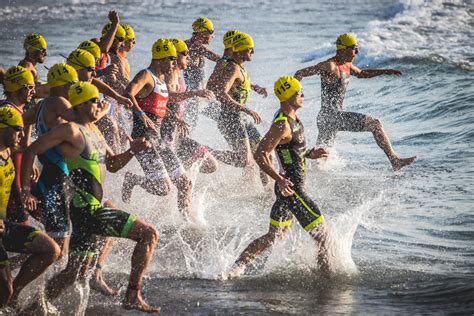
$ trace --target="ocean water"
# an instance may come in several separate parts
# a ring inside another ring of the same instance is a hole
[[[474,313],[474,152],[473,147],[474,131],[474,50],[471,45],[474,37],[473,1],[398,1],[394,0],[314,1],[275,2],[271,1],[128,1],[0,1],[0,62],[4,67],[16,64],[22,57],[22,41],[25,34],[35,31],[45,35],[51,53],[44,65],[51,66],[85,39],[98,36],[106,20],[107,10],[120,10],[122,20],[135,27],[137,46],[130,56],[133,75],[149,64],[151,44],[159,37],[190,38],[192,20],[204,14],[214,21],[216,39],[209,46],[216,51],[222,52],[221,36],[230,28],[249,32],[255,39],[255,59],[248,64],[251,80],[272,90],[274,79],[331,57],[334,52],[334,41],[339,34],[352,31],[359,39],[360,53],[354,64],[362,68],[396,68],[404,72],[402,77],[351,78],[344,109],[365,113],[381,119],[396,151],[402,156],[418,155],[415,165],[397,173],[392,172],[387,160],[369,133],[338,133],[334,156],[323,167],[313,162],[308,163],[307,190],[318,203],[334,233],[333,244],[337,257],[337,275],[329,279],[321,277],[315,260],[317,249],[299,225],[293,225],[288,236],[250,266],[240,280],[218,281],[217,274],[228,269],[250,241],[266,232],[273,195],[264,191],[256,180],[244,178],[240,170],[223,165],[211,176],[190,172],[196,184],[193,202],[199,223],[190,224],[184,221],[176,208],[176,191],[167,197],[155,197],[136,187],[130,206],[119,200],[124,171],[108,177],[107,195],[121,207],[144,218],[159,230],[161,238],[144,282],[144,296],[152,303],[161,305],[165,314],[339,314]],[[62,314],[139,314],[122,310],[119,301],[77,287],[58,302],[53,302]],[[103,271],[112,286],[125,288],[133,243],[119,239],[115,244]],[[320,79],[304,78],[305,104],[298,114],[305,125],[308,144],[314,144],[317,136],[316,117],[320,107]],[[218,134],[215,122],[201,116],[193,137],[213,147],[226,149],[225,140]],[[273,94],[265,99],[253,94],[250,105],[263,115],[264,122],[258,127],[262,133],[268,129],[272,115],[279,105]],[[38,286],[24,294],[25,303],[42,286]],[[133,161],[124,169],[141,172],[137,162]],[[208,76],[214,63],[208,62],[206,68]],[[40,72],[44,78],[47,71],[39,66]]]

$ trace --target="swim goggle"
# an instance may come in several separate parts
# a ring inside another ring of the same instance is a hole
[[[42,55],[47,56],[47,49],[45,48],[38,48],[34,46],[30,45],[28,45],[29,48],[33,48],[34,50],[39,51]]]
[[[62,54],[59,55],[67,60],[67,62],[68,62],[77,66],[79,66],[86,70],[88,72],[94,72],[95,70],[95,68],[90,66],[88,67],[87,67],[83,64],[82,63],[70,60],[70,59]],[[97,63],[97,59],[95,59],[96,61]]]
[[[350,49],[355,51],[355,54],[358,54],[359,53],[358,46],[354,45],[355,46],[350,46],[346,47],[346,49]]]
[[[25,85],[24,84],[23,88],[26,88],[28,93],[32,92],[33,90],[34,92],[35,86],[36,85],[27,85],[29,84]]]
[[[100,99],[98,98],[94,98],[89,100],[86,102],[90,102],[94,104],[98,104],[100,101]]]
[[[11,128],[16,132],[23,132],[24,128],[20,126],[11,125],[3,121],[0,121],[0,123],[5,125],[9,127],[10,128]]]

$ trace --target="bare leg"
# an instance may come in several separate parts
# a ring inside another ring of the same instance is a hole
[[[158,240],[158,232],[152,227],[138,218],[133,224],[127,237],[137,242],[131,260],[131,270],[128,288],[127,289],[123,303],[123,307],[127,309],[135,309],[146,312],[159,312],[161,307],[155,307],[148,304],[142,299],[140,288],[144,274],[151,260],[153,252],[156,247]]]
[[[191,212],[192,190],[193,189],[192,182],[186,173],[178,178],[173,180],[173,181],[176,186],[178,191],[177,197],[178,209],[183,215],[187,215]]]
[[[57,298],[64,290],[75,282],[78,277],[85,277],[87,274],[89,266],[92,260],[92,257],[80,257],[70,256],[68,262],[67,267],[62,271],[51,279],[48,282],[46,286],[46,295],[47,299],[51,300]]]
[[[214,156],[212,154],[208,153],[203,159],[202,161],[199,169],[200,173],[208,174],[212,173],[216,171],[218,166],[218,162]]]
[[[110,288],[105,281],[102,274],[102,268],[113,244],[113,240],[114,239],[100,236],[97,236],[99,245],[98,249],[100,249],[95,268],[94,275],[91,279],[89,283],[91,288],[107,296],[119,296],[119,291],[117,290],[115,291]],[[108,200],[104,202],[104,207],[109,208],[117,208],[117,206],[112,200]]]
[[[68,251],[69,247],[70,236],[66,236],[68,237],[59,237],[53,238],[56,243],[57,243],[61,250],[60,255],[58,259],[59,260],[67,256]]]
[[[47,300],[52,300],[56,298],[67,288],[74,283],[78,277],[85,277],[87,274],[88,268],[93,257],[71,257],[70,255],[68,262],[67,267],[62,271],[49,280],[46,285],[45,292]],[[38,314],[38,309],[41,305],[38,299],[19,314],[24,315],[34,315]]]
[[[13,294],[13,283],[11,275],[10,267],[8,265],[0,268],[0,309],[6,306],[9,302]]]
[[[277,227],[270,224],[269,230],[266,234],[256,239],[250,243],[247,247],[241,254],[234,264],[230,271],[228,275],[230,278],[234,278],[239,277],[241,273],[245,270],[246,265],[252,261],[263,252],[273,245],[276,239],[284,237],[288,231],[288,226],[284,227]]]
[[[158,180],[154,180],[128,172],[127,171],[124,177],[124,182],[122,188],[122,200],[126,203],[130,203],[133,190],[133,188],[137,185],[143,188],[149,193],[154,195],[163,196],[169,194],[171,187],[171,181],[169,178],[165,178]]]
[[[91,279],[89,283],[90,283],[91,288],[99,292],[104,295],[109,296],[118,296],[120,291],[111,289],[107,284],[104,279],[102,273],[102,268],[109,253],[113,243],[113,239],[109,238],[99,237],[102,244],[99,256],[98,255],[97,262],[95,268],[94,275]]]
[[[332,267],[331,261],[332,257],[329,251],[329,247],[328,243],[329,239],[329,231],[326,224],[324,222],[314,228],[309,232],[312,238],[317,242],[319,246],[318,259],[318,264],[320,268],[324,273],[328,275],[331,271],[331,265]]]
[[[55,261],[59,258],[61,252],[59,247],[52,238],[43,233],[39,233],[32,241],[30,248],[30,252],[32,253],[22,266],[16,278],[14,279],[13,284],[14,292],[10,302],[14,306],[18,298],[19,294],[24,287],[40,275]]]
[[[391,164],[394,171],[396,171],[402,168],[411,164],[416,160],[416,156],[411,157],[407,158],[401,158],[396,154],[386,133],[380,120],[372,118],[368,118],[366,125],[369,131],[371,131],[378,146],[384,151],[388,158]]]
[[[249,143],[248,139],[244,140],[239,146],[235,146],[234,150],[230,151],[216,150],[208,148],[216,159],[222,162],[230,165],[236,167],[244,167],[249,165],[251,160],[251,152]]]

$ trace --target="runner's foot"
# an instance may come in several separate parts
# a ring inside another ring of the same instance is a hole
[[[148,313],[158,313],[161,311],[161,307],[155,306],[150,305],[145,302],[141,296],[141,292],[140,291],[132,293],[128,289],[124,300],[122,304],[122,307],[129,310],[133,309]]]
[[[394,171],[397,171],[413,163],[417,158],[416,156],[412,156],[414,157],[404,158],[397,158],[392,161],[392,167]]]
[[[94,290],[106,296],[115,296],[113,297],[119,296],[119,291],[117,290],[115,291],[110,288],[103,279],[101,270],[97,271],[97,269],[95,275],[90,281],[90,287]]]
[[[240,277],[241,275],[245,270],[245,265],[236,265],[234,264],[230,271],[227,274],[227,278],[230,279],[235,279]]]

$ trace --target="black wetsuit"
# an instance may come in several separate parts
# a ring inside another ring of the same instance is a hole
[[[277,198],[272,208],[270,216],[270,224],[274,226],[283,227],[292,224],[293,214],[305,230],[309,231],[324,221],[324,218],[319,209],[312,199],[306,194],[304,186],[305,182],[305,166],[306,144],[304,133],[304,127],[298,118],[294,119],[286,115],[282,112],[278,112],[275,118],[274,122],[283,121],[287,121],[291,129],[292,135],[291,141],[287,143],[277,145],[275,150],[281,169],[280,173],[294,184],[293,188],[294,194],[290,196],[286,197],[282,195],[277,183],[275,185],[275,193]]]

